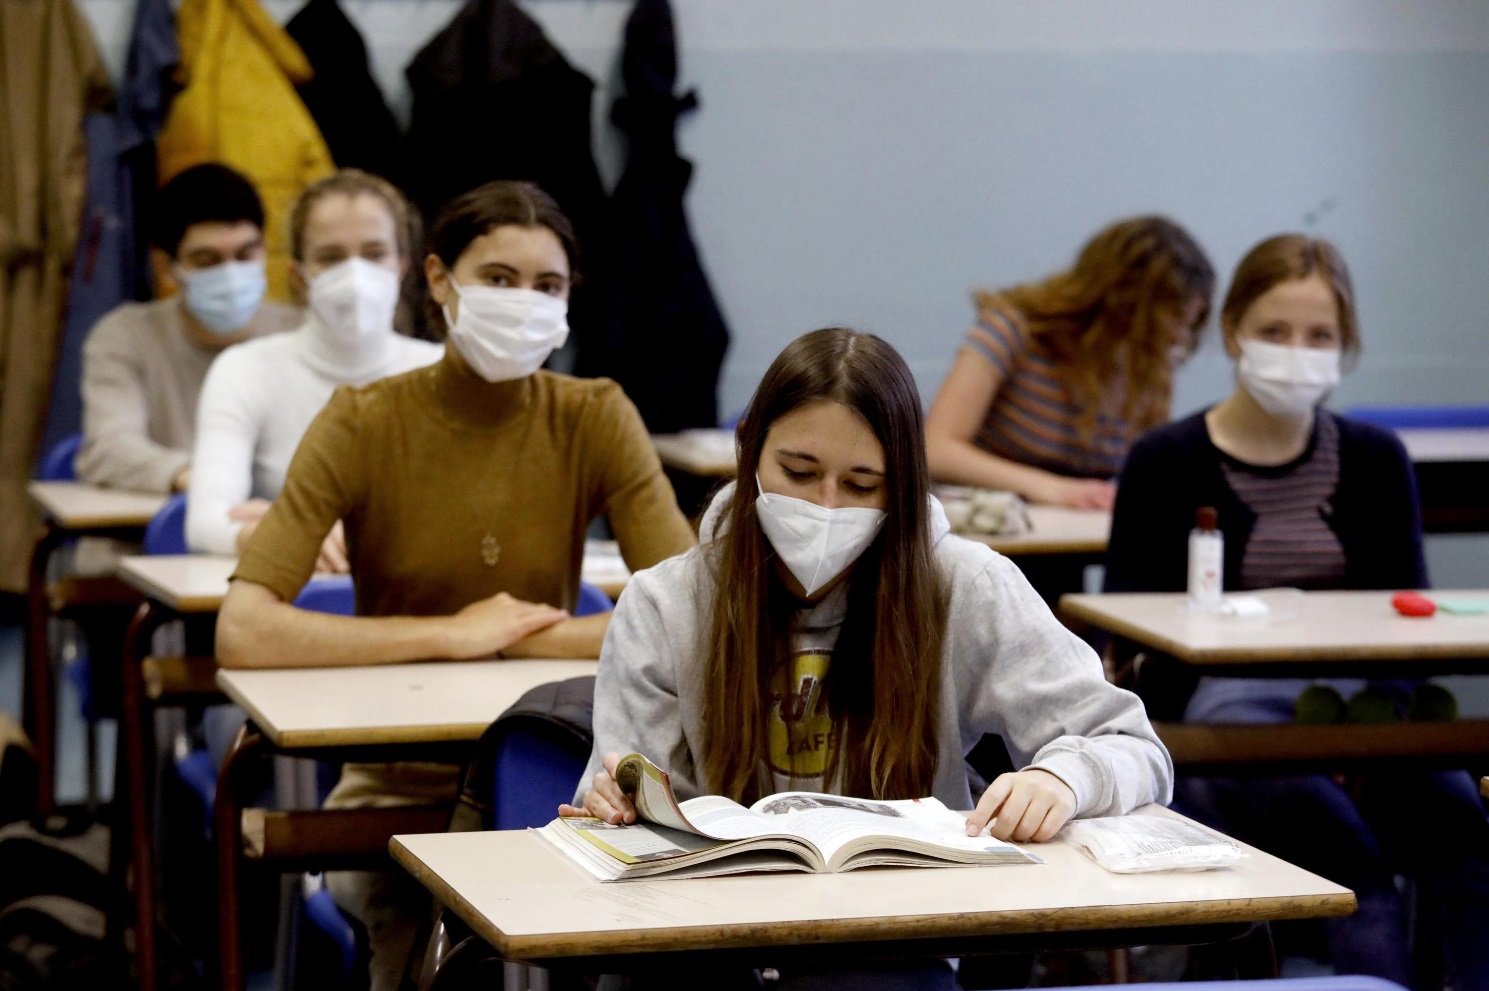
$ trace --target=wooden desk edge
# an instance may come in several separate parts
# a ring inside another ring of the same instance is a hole
[[[1186,900],[1150,904],[1029,909],[997,912],[995,923],[983,914],[955,914],[863,919],[818,919],[808,931],[795,921],[741,925],[722,935],[717,926],[682,926],[629,934],[553,933],[531,936],[508,936],[496,928],[444,880],[432,872],[394,836],[389,842],[392,858],[493,947],[505,960],[534,961],[653,952],[698,950],[702,944],[711,949],[764,949],[784,942],[825,944],[881,941],[886,921],[896,923],[896,940],[931,939],[1144,928],[1175,925],[1172,905],[1186,905],[1185,926],[1343,916],[1352,913],[1357,905],[1353,893],[1341,887],[1337,892],[1264,898],[1246,897],[1197,903]],[[1261,903],[1270,908],[1263,916],[1256,909]],[[1142,942],[1142,932],[1133,932],[1134,943]]]
[[[1264,647],[1252,644],[1235,647],[1193,647],[1097,607],[1092,601],[1100,596],[1066,594],[1060,598],[1057,611],[1063,618],[1080,621],[1111,634],[1129,639],[1144,647],[1171,655],[1179,661],[1196,666],[1234,664],[1262,667],[1270,663],[1281,664],[1320,661],[1337,661],[1341,658],[1340,647],[1323,644],[1308,646],[1292,644]],[[1406,655],[1399,643],[1385,643],[1351,645],[1346,659],[1351,663],[1398,662],[1407,657],[1413,661],[1451,661],[1480,658],[1482,652],[1453,643],[1414,643]]]
[[[251,720],[273,747],[284,750],[300,750],[408,744],[429,744],[475,742],[490,725],[490,720],[462,724],[379,726],[375,732],[365,728],[299,730],[282,730],[274,726],[248,696],[241,692],[226,675],[232,672],[219,669],[216,680],[218,687],[230,700],[244,709]]]

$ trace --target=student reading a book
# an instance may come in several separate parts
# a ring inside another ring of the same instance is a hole
[[[566,611],[576,603],[586,526],[595,516],[606,515],[630,569],[647,567],[695,543],[636,409],[612,381],[577,379],[541,370],[545,358],[563,343],[576,251],[571,225],[550,196],[531,184],[494,181],[452,201],[430,232],[424,274],[450,328],[444,355],[436,364],[360,387],[340,387],[310,425],[290,465],[283,489],[244,548],[217,627],[217,657],[228,667],[332,666],[508,656],[596,657],[609,614],[571,619]],[[333,877],[332,892],[368,927],[372,943],[374,989],[396,987],[425,896],[406,876],[384,874]],[[452,802],[459,783],[454,765],[348,765],[327,804],[340,808]],[[292,605],[337,520],[343,521],[359,615],[347,617],[301,611]]]
[[[1178,591],[1186,585],[1186,543],[1199,507],[1215,507],[1224,541],[1223,584],[1232,591],[1282,586],[1324,589],[1417,589],[1427,584],[1413,468],[1399,440],[1383,430],[1330,413],[1320,405],[1362,346],[1352,284],[1340,252],[1327,241],[1295,234],[1273,237],[1252,248],[1237,268],[1220,313],[1225,348],[1237,364],[1237,387],[1220,403],[1141,438],[1121,475],[1106,569],[1108,591]],[[1489,824],[1471,779],[1466,773],[1393,771],[1342,782],[1330,776],[1180,778],[1175,804],[1203,821],[1355,890],[1360,907],[1355,914],[1326,922],[1328,949],[1339,972],[1372,974],[1410,985],[1413,974],[1408,914],[1394,877],[1404,871],[1419,880],[1418,904],[1435,912],[1443,943],[1455,987],[1489,988]],[[1148,658],[1140,669],[1141,689],[1156,715],[1203,722],[1274,723],[1292,721],[1304,681],[1277,679],[1187,679],[1160,658]],[[1309,688],[1310,696],[1338,701],[1364,689],[1361,682]],[[1388,707],[1394,704],[1379,686],[1369,689]]]
[[[186,542],[195,553],[238,554],[283,486],[287,467],[306,429],[338,385],[360,385],[437,362],[442,350],[439,345],[400,334],[393,328],[402,278],[408,267],[411,233],[408,205],[397,189],[383,179],[355,169],[343,169],[306,187],[290,210],[291,284],[308,306],[304,323],[292,333],[271,336],[230,347],[215,360],[202,387],[192,465],[193,481],[186,522]],[[325,541],[316,569],[325,573],[347,571],[343,528],[338,524]]]
[[[974,295],[978,315],[933,403],[926,423],[929,466],[936,481],[1013,491],[1031,501],[1082,508],[1111,508],[1114,491],[1112,482],[1134,438],[1168,419],[1174,368],[1192,352],[1208,314],[1215,273],[1201,248],[1182,227],[1162,217],[1146,216],[1119,221],[1098,232],[1085,244],[1071,267],[1037,282]]]
[[[589,814],[613,823],[634,821],[635,809],[612,775],[621,754],[641,753],[666,770],[679,799],[714,793],[748,804],[773,791],[806,790],[877,799],[936,797],[949,808],[967,810],[965,832],[1021,841],[1048,840],[1072,816],[1112,815],[1170,798],[1172,764],[1136,697],[1108,683],[1094,652],[1060,624],[1012,563],[986,547],[954,536],[928,487],[921,406],[912,375],[899,354],[878,337],[839,327],[809,333],[789,345],[769,368],[738,427],[739,481],[718,494],[703,519],[701,546],[632,578],[607,634],[596,685],[593,754],[577,796],[560,814]],[[999,776],[980,796],[971,793],[965,756],[985,732],[1002,735],[1019,770]],[[945,984],[950,976],[933,968],[915,979]]]

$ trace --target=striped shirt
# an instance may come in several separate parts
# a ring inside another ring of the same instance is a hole
[[[991,362],[998,380],[993,400],[973,441],[979,448],[997,456],[1064,475],[1105,478],[1116,476],[1137,433],[1136,426],[1115,415],[1099,414],[1091,437],[1083,437],[1077,425],[1084,410],[1072,399],[1057,362],[1037,339],[1022,330],[1018,319],[1009,311],[984,307],[963,344]],[[1120,407],[1120,392],[1106,397],[1108,410]]]
[[[1284,586],[1321,589],[1338,588],[1346,582],[1346,561],[1341,543],[1327,522],[1339,477],[1339,430],[1331,417],[1315,416],[1315,427],[1307,449],[1294,461],[1275,467],[1252,466],[1223,456],[1221,466],[1227,482],[1242,503],[1257,516],[1242,557],[1241,584],[1248,589]]]
[[[1333,418],[1320,411],[1307,449],[1296,460],[1280,466],[1255,466],[1220,453],[1222,471],[1233,492],[1257,517],[1243,553],[1240,582],[1243,590],[1282,587],[1327,589],[1346,585],[1346,563],[1342,544],[1327,522],[1339,475],[1339,430]],[[1311,682],[1302,678],[1202,678],[1186,709],[1185,719],[1192,722],[1283,723],[1293,720],[1295,699],[1310,684],[1324,684],[1346,699],[1366,684],[1362,679],[1332,679]]]

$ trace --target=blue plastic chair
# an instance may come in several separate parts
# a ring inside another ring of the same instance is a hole
[[[81,446],[83,438],[81,434],[73,434],[57,442],[44,455],[39,465],[36,478],[41,481],[75,481],[77,477],[75,466],[76,456]]]
[[[294,605],[304,610],[344,616],[355,616],[355,591],[350,575],[315,575],[308,581],[294,601]]]
[[[493,815],[490,829],[516,829],[543,826],[553,819],[558,805],[571,800],[587,764],[589,752],[554,733],[545,733],[536,728],[521,727],[510,730],[502,741],[494,765],[492,800]]]
[[[178,494],[171,497],[150,521],[146,528],[143,544],[144,553],[148,555],[176,555],[188,553],[185,536],[185,523],[187,506],[185,494]]]
[[[1401,407],[1356,407],[1345,411],[1348,417],[1392,429],[1489,428],[1489,406],[1405,406]]]
[[[579,587],[579,595],[573,615],[577,617],[608,612],[614,608],[613,602],[599,587],[591,583],[581,580]]]

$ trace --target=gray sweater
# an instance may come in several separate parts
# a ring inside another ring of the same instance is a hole
[[[1167,803],[1172,796],[1172,760],[1157,738],[1137,697],[1106,682],[1097,654],[1057,621],[1012,562],[985,546],[951,535],[940,505],[932,500],[933,559],[951,593],[943,653],[937,766],[932,794],[954,810],[973,807],[964,757],[985,732],[1002,736],[1017,767],[1036,767],[1055,774],[1072,788],[1080,816],[1118,815],[1149,802]],[[580,787],[580,798],[602,767],[603,754],[641,752],[667,770],[680,799],[708,793],[709,783],[700,780],[704,660],[710,598],[715,584],[707,540],[729,490],[718,495],[703,523],[705,544],[636,574],[618,604],[603,645],[595,692],[595,746]],[[797,628],[835,637],[845,609],[846,584],[799,616]]]

